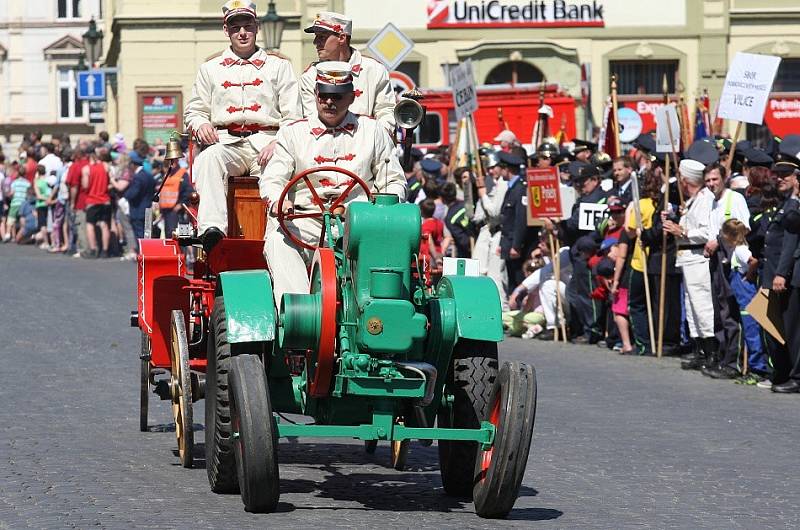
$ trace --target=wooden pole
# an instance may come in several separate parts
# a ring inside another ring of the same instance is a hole
[[[611,78],[611,85],[612,107],[615,141],[617,156],[621,156],[622,154],[619,133],[618,111],[617,88],[617,77],[614,73]]]
[[[657,358],[661,358],[663,354],[663,342],[665,327],[665,314],[664,316],[665,302],[666,274],[667,242],[667,233],[662,231],[661,262],[659,300],[659,313]],[[668,213],[669,203],[669,185],[670,159],[666,157],[665,164],[665,174],[664,181],[665,185],[664,198],[664,203],[663,210]],[[654,212],[654,217],[659,212]]]
[[[560,331],[561,339],[565,344],[568,340],[566,332],[566,327],[563,308],[563,302],[560,290],[561,265],[560,260],[560,244],[557,238],[554,237],[552,233],[549,233],[552,260],[554,264],[553,270],[556,290],[557,312],[556,310],[557,325],[556,329]],[[556,335],[560,334],[556,331]]]
[[[735,131],[729,155],[727,160],[725,166],[728,172],[728,176],[730,176],[734,155],[737,144],[741,131],[742,122],[738,121]]]
[[[457,158],[457,154],[460,147],[460,141],[461,137],[462,129],[464,125],[464,119],[459,120],[457,125],[456,132],[450,155],[450,161],[448,171],[449,179],[452,180],[453,178]]]
[[[676,179],[680,203],[681,208],[685,207],[685,201],[681,184],[680,180],[679,167],[677,159],[677,155],[674,149],[674,139],[670,121],[667,119],[667,127],[670,143],[672,147],[671,151],[676,175]],[[667,176],[667,185],[668,183],[669,176]]]
[[[483,178],[483,172],[481,164],[479,151],[480,147],[479,140],[477,134],[477,128],[474,122],[474,116],[470,114],[469,119],[471,123],[471,129],[473,137],[475,148],[474,158],[475,164],[475,173],[478,177]]]

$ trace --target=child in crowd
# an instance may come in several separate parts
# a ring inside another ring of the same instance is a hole
[[[35,206],[35,195],[33,190],[29,185],[26,192],[26,196],[19,208],[17,212],[17,216],[19,221],[19,225],[15,234],[15,242],[18,244],[30,244],[34,242],[34,236],[37,231],[37,218]]]
[[[420,203],[420,211],[422,219],[419,256],[424,265],[424,271],[427,281],[431,281],[432,270],[438,271],[441,267],[442,249],[441,245],[444,238],[444,223],[439,219],[434,217],[436,206],[435,201],[429,198],[424,200]]]
[[[511,310],[503,312],[502,317],[503,323],[510,335],[530,339],[544,331],[546,320],[539,296],[539,289],[523,290],[525,289],[515,290],[509,302]],[[523,269],[528,276],[543,268],[546,263],[541,255],[537,255],[524,264]]]
[[[45,165],[38,164],[36,172],[36,176],[34,180],[33,189],[36,199],[35,204],[38,229],[38,233],[35,239],[40,242],[39,247],[43,249],[49,249],[47,226],[47,221],[51,190],[47,180]]]
[[[750,372],[762,379],[767,377],[769,371],[760,336],[760,327],[753,317],[746,313],[745,309],[756,294],[757,290],[756,280],[758,267],[758,260],[754,258],[747,244],[746,239],[748,228],[743,222],[737,219],[729,219],[722,224],[720,235],[723,244],[731,250],[731,269],[729,279],[730,286],[740,310],[741,323],[748,354],[748,363]]]
[[[11,184],[9,192],[10,198],[10,203],[8,215],[6,222],[6,232],[4,237],[4,241],[8,241],[12,239],[16,240],[17,229],[16,224],[20,209],[27,199],[28,192],[31,184],[26,177],[26,165],[20,164],[16,178]]]

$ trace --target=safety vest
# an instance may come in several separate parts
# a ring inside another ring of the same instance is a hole
[[[171,209],[177,205],[179,197],[180,186],[186,173],[186,168],[179,168],[176,172],[171,175],[164,177],[167,179],[162,188],[159,198],[159,205],[161,209]]]

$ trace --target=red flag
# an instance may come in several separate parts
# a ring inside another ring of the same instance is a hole
[[[610,97],[607,100],[604,111],[603,124],[600,134],[600,140],[599,144],[602,151],[609,155],[613,159],[621,155],[617,149],[617,132],[616,117],[612,111],[612,105]]]

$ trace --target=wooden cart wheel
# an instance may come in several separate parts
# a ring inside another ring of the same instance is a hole
[[[171,314],[171,340],[170,355],[171,371],[169,384],[175,428],[180,460],[183,467],[191,468],[193,461],[193,421],[192,408],[191,377],[189,367],[189,351],[183,312],[179,310],[173,310]]]
[[[148,432],[148,407],[149,395],[150,347],[148,335],[142,330],[141,335],[140,370],[140,432]]]

